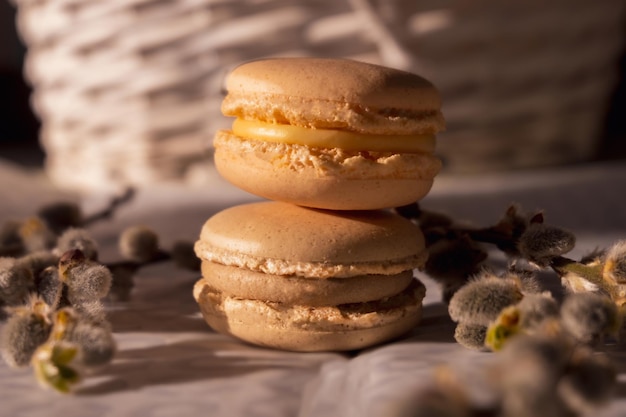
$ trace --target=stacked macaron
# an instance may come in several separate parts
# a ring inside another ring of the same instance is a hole
[[[442,163],[433,155],[436,133],[444,128],[438,92],[429,82],[417,75],[351,60],[302,58],[282,58],[249,62],[231,72],[226,85],[228,93],[221,107],[225,115],[236,117],[231,130],[217,132],[215,139],[215,163],[220,174],[239,188],[272,201],[234,206],[213,216],[204,225],[195,249],[202,262],[203,278],[196,283],[193,293],[208,324],[216,330],[259,345],[298,351],[351,350],[371,346],[407,333],[419,322],[425,288],[413,275],[413,270],[422,267],[426,259],[425,242],[418,226],[386,209],[414,202],[427,194]]]

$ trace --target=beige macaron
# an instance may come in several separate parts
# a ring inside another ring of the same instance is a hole
[[[234,336],[253,344],[296,351],[349,350],[364,348],[401,336],[417,325],[421,316],[421,304],[426,289],[413,275],[413,269],[422,267],[426,259],[424,240],[419,228],[409,221],[388,211],[329,211],[303,207],[280,202],[261,202],[232,207],[218,213],[205,222],[195,246],[196,255],[202,260],[203,277],[194,286],[194,295],[207,322],[216,331]]]
[[[339,210],[371,210],[404,205],[418,200],[428,193],[441,166],[440,160],[434,156],[436,134],[444,128],[439,92],[431,83],[418,75],[384,67],[346,59],[296,58],[277,58],[250,62],[235,68],[226,80],[227,95],[222,104],[223,114],[236,118],[231,130],[218,130],[214,140],[216,166],[222,176],[238,187],[264,198],[311,207]]]

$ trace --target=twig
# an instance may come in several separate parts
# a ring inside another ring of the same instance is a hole
[[[93,214],[85,218],[83,222],[83,226],[86,227],[100,220],[107,219],[111,218],[117,208],[123,204],[127,203],[133,199],[136,193],[136,189],[130,187],[125,190],[123,194],[115,197],[109,202],[108,206],[100,211]]]

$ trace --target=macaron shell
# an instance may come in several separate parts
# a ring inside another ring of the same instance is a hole
[[[445,128],[445,123],[440,110],[441,98],[437,89],[427,80],[415,74],[376,65],[345,59],[301,58],[278,58],[248,62],[234,69],[227,78],[226,86],[228,93],[222,104],[222,111],[225,115],[263,121],[309,127],[344,129],[358,132],[388,134],[435,133]]]
[[[366,275],[349,278],[331,278],[325,279],[275,275],[252,271],[247,269],[219,264],[214,262],[203,261],[201,266],[205,284],[228,296],[249,299],[254,299],[291,304],[301,304],[311,306],[325,306],[370,301],[395,295],[405,289],[414,280],[412,271],[407,271],[394,275]]]
[[[233,164],[244,173],[248,171],[245,166],[239,166],[243,163],[253,164],[253,168],[259,170],[275,170],[288,172],[296,184],[299,176],[308,176],[312,178],[346,180],[394,180],[405,179],[412,180],[419,179],[432,181],[441,169],[441,160],[430,153],[409,153],[370,151],[366,149],[355,151],[350,151],[337,148],[318,148],[295,144],[269,142],[239,137],[226,130],[221,130],[216,133],[214,144],[216,154],[215,163],[224,165]]]
[[[375,345],[398,337],[408,332],[418,324],[421,317],[422,307],[421,302],[425,294],[424,285],[415,280],[415,284],[409,287],[392,301],[393,306],[384,306],[389,300],[381,300],[379,306],[374,302],[332,307],[310,307],[267,302],[229,297],[225,297],[200,281],[194,287],[194,293],[205,320],[214,330],[224,334],[228,334],[253,344],[292,351],[341,351],[359,349]]]
[[[415,110],[427,110],[440,109],[441,99],[438,91],[429,81],[415,74],[387,67],[346,59],[310,58],[295,57],[297,58],[280,58],[252,61],[236,67],[229,75],[226,82],[226,87],[229,93],[257,93],[298,97],[357,104],[367,107],[386,108],[397,108]]]
[[[424,238],[418,226],[400,216],[387,211],[347,211],[341,212],[313,209],[275,201],[246,204],[232,207],[216,214],[205,222],[195,246],[196,255],[201,259],[278,275],[297,275],[311,277],[346,277],[369,274],[391,275],[423,266],[426,256]]]
[[[280,124],[287,124],[304,127],[324,129],[338,129],[367,134],[387,134],[392,135],[433,134],[445,130],[445,121],[439,109],[418,112],[414,111],[399,111],[395,109],[379,109],[335,101],[325,101],[287,96],[252,94],[237,94],[233,93],[226,96],[222,103],[221,110],[224,115],[250,120],[257,120],[265,122]]]
[[[441,166],[441,161],[432,155],[422,154],[387,154],[313,149],[303,146],[234,139],[232,135],[223,135],[216,141],[215,165],[221,176],[239,188],[263,198],[311,207],[335,210],[371,210],[401,206],[420,200],[430,191],[435,177]]]

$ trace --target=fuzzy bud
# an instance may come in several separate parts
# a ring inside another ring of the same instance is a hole
[[[530,223],[524,232],[520,237],[518,243],[518,249],[522,257],[541,267],[547,266],[553,258],[560,256],[572,250],[575,245],[575,235],[568,231],[543,223]]]
[[[429,247],[429,256],[425,265],[424,271],[428,276],[441,283],[466,281],[468,277],[477,274],[481,263],[487,258],[487,254],[474,242],[466,236],[455,239],[441,239]]]
[[[615,336],[622,324],[621,317],[617,307],[613,301],[607,297],[602,295],[591,293],[578,293],[568,295],[563,302],[561,308],[561,319],[563,328],[577,340],[583,343],[591,344],[601,341],[607,336]]]
[[[136,272],[137,268],[133,266],[123,265],[114,265],[111,269],[112,276],[113,278],[110,290],[108,296],[109,299],[115,301],[129,301],[131,292],[134,287],[134,275]]]
[[[543,290],[542,286],[536,276],[535,271],[525,270],[520,269],[516,270],[513,269],[508,271],[502,275],[502,278],[514,281],[520,290],[524,295],[529,294],[540,294]]]
[[[547,416],[562,417],[571,417],[570,411],[566,405],[556,393],[557,384],[567,366],[567,362],[571,353],[571,347],[557,338],[538,337],[525,335],[520,335],[509,340],[498,355],[499,370],[496,383],[502,394],[502,410],[504,416],[527,417]]]
[[[28,365],[36,349],[48,339],[52,327],[46,316],[47,310],[36,305],[36,300],[31,307],[21,307],[15,310],[3,327],[0,341],[2,356],[6,363],[13,367],[23,367]]]
[[[31,270],[20,263],[15,258],[3,257],[0,260],[0,304],[11,306],[23,304],[27,299],[31,291],[34,287],[34,278]]]
[[[159,246],[158,235],[150,228],[143,226],[133,226],[124,230],[120,236],[119,243],[120,252],[124,258],[140,263],[144,263],[151,260],[158,254]]]
[[[86,230],[77,228],[70,228],[63,233],[57,240],[57,253],[65,253],[70,250],[77,249],[83,253],[87,259],[93,260],[97,260],[98,256],[98,247],[97,243],[89,234]]]
[[[536,384],[538,389],[549,390],[560,377],[565,370],[573,348],[568,341],[558,337],[547,337],[540,335],[521,335],[510,340],[498,355],[498,361],[508,371],[504,374],[498,375],[505,384],[519,385],[524,384]]]
[[[186,269],[193,271],[200,271],[201,260],[195,255],[194,249],[194,245],[192,242],[184,241],[177,241],[173,246],[171,252],[171,256],[174,262],[178,267]]]
[[[84,365],[91,366],[103,365],[111,361],[117,347],[110,328],[106,323],[96,324],[84,320],[80,320],[72,330],[67,339],[78,346],[81,352],[81,360]]]
[[[504,215],[492,229],[492,231],[503,235],[509,238],[496,244],[497,247],[506,254],[510,256],[518,256],[519,254],[518,250],[515,244],[528,225],[528,220],[524,213],[521,213],[519,207],[515,205],[511,205],[507,209]]]
[[[613,364],[604,355],[594,354],[591,350],[580,348],[573,353],[566,373],[559,382],[558,392],[571,409],[581,414],[590,415],[600,406],[606,403],[611,399],[617,384],[617,373]]]
[[[78,249],[73,249],[62,254],[59,260],[58,264],[59,278],[63,283],[67,284],[71,278],[72,271],[79,266],[85,264],[87,261],[83,253]]]
[[[107,295],[111,286],[112,278],[111,273],[108,268],[102,265],[90,262],[84,262],[72,268],[68,271],[66,284],[68,289],[68,298],[71,304],[76,304],[99,300]]]
[[[418,392],[416,396],[409,401],[397,403],[394,403],[394,408],[384,415],[402,417],[470,417],[475,415],[475,410],[465,386],[453,372],[448,367],[440,367],[435,370],[434,381],[422,390]]]
[[[39,297],[49,306],[53,308],[57,307],[61,298],[62,290],[63,286],[59,276],[58,268],[54,266],[50,266],[41,272],[36,279],[36,291]]]
[[[95,324],[106,323],[106,313],[103,305],[101,301],[97,300],[95,301],[83,302],[72,306],[77,315],[81,317],[81,320],[86,320]]]
[[[540,294],[527,294],[516,306],[520,315],[520,320],[519,324],[522,329],[527,330],[531,330],[535,329],[547,319],[556,319],[559,315],[559,305],[549,293],[542,293]]]
[[[515,280],[500,278],[486,273],[481,276],[469,282],[457,291],[451,299],[449,306],[449,314],[453,321],[479,325],[487,326],[498,317],[502,309],[508,306],[515,304],[521,300],[523,296],[518,284]]]
[[[469,349],[482,351],[487,350],[485,346],[485,341],[487,330],[487,326],[472,324],[461,322],[456,325],[454,336],[455,340],[461,345]]]
[[[71,304],[75,304],[99,300],[107,295],[111,286],[112,276],[108,268],[103,265],[97,263],[86,259],[81,250],[73,249],[63,254],[59,261],[59,275],[61,280],[67,287],[67,298]]]
[[[57,235],[62,233],[67,229],[73,227],[79,227],[83,221],[83,214],[81,209],[78,204],[71,202],[59,202],[46,205],[40,208],[37,213],[38,217],[44,220],[50,229]]]
[[[0,227],[0,246],[6,246],[21,245],[21,239],[19,234],[19,230],[21,226],[22,222],[15,220],[8,220],[3,223]]]
[[[56,235],[50,230],[45,222],[40,218],[36,217],[32,217],[25,220],[21,225],[18,232],[25,248],[29,252],[34,252],[44,250],[49,250],[53,248],[56,242]]]
[[[79,265],[86,263],[87,259],[82,251],[78,249],[72,249],[62,254],[60,258],[58,263],[59,271],[62,277],[62,280],[66,280],[66,276],[69,271]]]
[[[22,264],[31,270],[36,281],[39,274],[45,269],[50,266],[56,266],[59,261],[59,257],[47,250],[38,251],[27,254],[18,258],[18,262]]]

